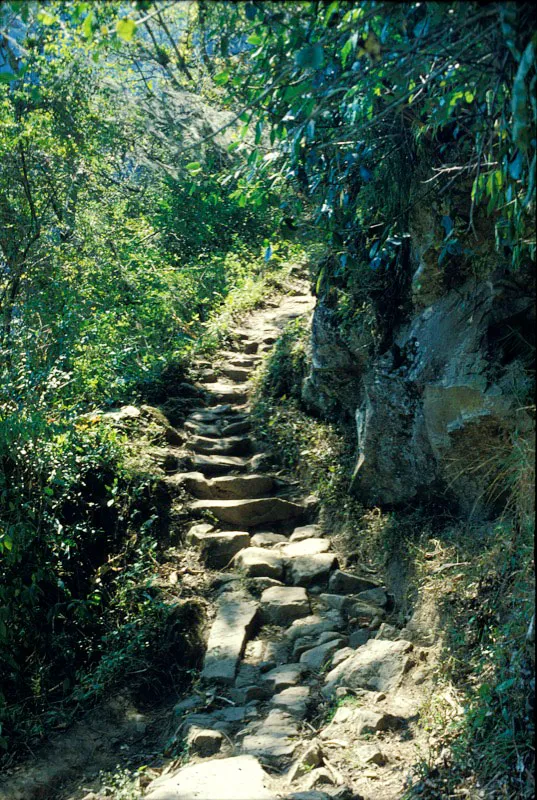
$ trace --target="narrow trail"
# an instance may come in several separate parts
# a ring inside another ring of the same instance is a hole
[[[429,648],[408,641],[412,633],[392,627],[393,598],[367,569],[345,571],[345,554],[335,551],[329,532],[318,523],[318,501],[301,493],[300,486],[266,468],[270,461],[255,442],[249,417],[252,374],[272,348],[288,322],[313,310],[314,300],[299,283],[279,303],[252,313],[235,335],[236,345],[210,362],[196,363],[208,403],[192,410],[184,425],[190,470],[167,476],[166,480],[184,486],[192,498],[188,506],[192,521],[185,544],[196,549],[210,577],[210,616],[203,667],[193,693],[183,698],[174,708],[175,738],[185,740],[187,760],[172,761],[141,792],[127,796],[158,800],[390,800],[402,797],[411,767],[427,750],[427,737],[419,725],[419,708],[431,698]],[[148,737],[154,744],[171,723],[162,712],[140,714],[118,700],[117,725],[103,725],[90,715],[70,732],[55,738],[12,785],[0,793],[0,799],[97,800],[111,795],[87,790],[88,776],[108,767],[109,745],[140,727],[150,733],[138,750],[142,764]]]
[[[307,295],[285,298],[277,308],[253,315],[241,331],[236,349],[225,354],[218,368],[201,363],[209,399],[206,407],[193,410],[186,422],[192,454],[192,472],[176,476],[196,499],[191,504],[192,515],[210,513],[215,522],[193,524],[187,540],[199,547],[207,567],[222,571],[215,582],[214,609],[198,691],[179,704],[180,730],[188,742],[189,764],[176,770],[172,765],[147,788],[146,800],[324,800],[328,798],[385,800],[402,796],[409,769],[418,756],[418,710],[424,698],[426,651],[401,637],[401,632],[384,622],[390,607],[390,595],[370,575],[340,571],[341,556],[333,550],[330,535],[315,522],[315,500],[301,496],[299,488],[262,469],[265,459],[250,436],[248,380],[265,352],[270,350],[286,322],[312,309],[314,299]],[[319,728],[320,711],[332,708],[332,720]]]

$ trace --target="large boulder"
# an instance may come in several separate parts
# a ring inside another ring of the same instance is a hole
[[[323,691],[324,696],[330,697],[334,695],[338,686],[344,686],[353,689],[364,689],[381,692],[388,692],[399,683],[409,665],[409,654],[414,647],[410,642],[403,640],[393,641],[378,639],[370,640],[326,675]]]
[[[519,435],[531,431],[532,423],[520,400],[527,379],[521,360],[513,359],[509,349],[499,353],[498,339],[509,334],[510,329],[525,328],[524,315],[530,322],[531,307],[527,297],[509,293],[506,287],[488,282],[476,287],[474,282],[438,300],[400,330],[391,349],[379,359],[365,377],[363,398],[357,405],[358,458],[354,481],[355,492],[368,504],[395,504],[407,501],[424,491],[449,486],[460,504],[468,510],[487,500],[488,484],[494,477],[494,457],[500,463],[509,451],[508,436],[516,429]]]

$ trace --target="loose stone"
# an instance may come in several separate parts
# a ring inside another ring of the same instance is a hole
[[[283,626],[288,624],[294,620],[307,616],[310,612],[310,606],[306,591],[302,588],[288,587],[273,587],[264,591],[261,597],[261,602],[260,606],[262,619],[265,623]]]

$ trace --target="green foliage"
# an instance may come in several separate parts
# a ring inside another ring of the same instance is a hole
[[[226,82],[228,102],[242,98],[245,123],[265,130],[272,148],[266,153],[266,139],[252,160],[257,176],[264,174],[275,187],[290,178],[300,194],[314,199],[317,211],[316,222],[326,230],[335,257],[324,277],[325,288],[345,284],[367,265],[373,280],[396,282],[408,266],[393,259],[381,265],[370,248],[408,236],[413,207],[434,202],[453,186],[466,235],[458,242],[453,236],[440,256],[457,256],[494,236],[499,260],[517,270],[536,255],[532,221],[535,195],[535,125],[537,109],[532,97],[536,81],[532,16],[529,4],[505,4],[373,3],[350,4],[336,1],[328,4],[300,3],[213,4],[210,15],[221,36],[223,63],[234,81]]]
[[[176,599],[154,585],[153,577],[166,540],[167,503],[149,475],[133,471],[125,436],[87,412],[138,399],[160,404],[173,395],[180,410],[189,401],[180,388],[187,378],[189,355],[207,335],[207,325],[232,290],[260,302],[269,280],[256,282],[277,216],[269,193],[253,202],[229,167],[245,155],[227,153],[228,139],[200,146],[199,140],[219,127],[220,117],[200,99],[196,76],[189,80],[174,44],[184,16],[179,3],[168,21],[138,24],[149,8],[145,3],[3,3],[0,9],[0,427],[0,746],[13,749],[69,719],[75,709],[97,701],[128,675],[130,684],[156,693],[188,666],[196,649],[199,615],[194,606],[181,610]],[[277,258],[267,272],[277,271]]]
[[[439,698],[447,686],[452,688],[461,713],[444,715],[440,708],[431,711],[428,722],[437,740],[438,750],[448,747],[451,753],[444,769],[421,764],[418,777],[407,797],[438,797],[438,792],[451,793],[478,780],[500,796],[528,798],[533,797],[534,737],[533,707],[535,700],[533,642],[527,638],[530,621],[534,612],[534,577],[531,559],[533,544],[532,525],[526,525],[518,529],[507,521],[486,529],[469,531],[454,526],[444,531],[428,544],[424,540],[411,546],[416,551],[422,591],[437,596],[445,630],[444,651],[437,677]],[[438,570],[439,563],[458,560],[462,562],[451,574]]]

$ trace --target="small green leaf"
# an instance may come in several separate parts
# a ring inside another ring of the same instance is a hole
[[[46,26],[52,25],[56,21],[56,17],[44,10],[38,13],[38,19],[40,23]]]
[[[134,20],[127,18],[118,21],[116,25],[116,31],[119,37],[125,41],[130,42],[133,37],[136,30],[136,24]]]
[[[186,169],[193,175],[197,174],[202,170],[202,166],[200,162],[191,162],[186,165]]]
[[[252,45],[256,46],[260,45],[262,41],[262,37],[258,34],[254,33],[255,34],[251,34],[247,39],[247,42]]]
[[[215,75],[213,79],[216,84],[218,85],[222,85],[226,83],[229,79],[230,76],[229,71],[225,70]]]
[[[82,32],[85,37],[89,39],[93,36],[94,18],[93,12],[91,10],[85,18],[82,27]]]
[[[295,57],[295,63],[300,67],[318,69],[324,65],[324,53],[322,45],[318,43],[305,47],[298,51]]]

